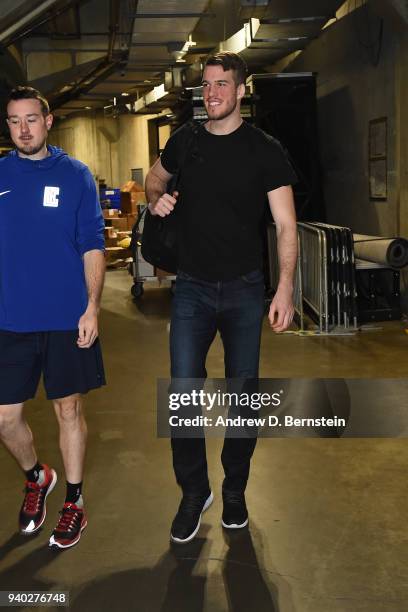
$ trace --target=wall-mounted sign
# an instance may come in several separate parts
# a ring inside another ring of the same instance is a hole
[[[387,119],[384,117],[369,121],[369,137],[368,141],[369,151],[369,194],[371,200],[387,200]]]

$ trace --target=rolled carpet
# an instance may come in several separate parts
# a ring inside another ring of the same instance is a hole
[[[408,264],[408,240],[400,237],[396,238],[389,238],[365,235],[357,234],[353,234],[354,250],[355,256],[360,259],[371,261],[379,264],[386,265],[393,268],[402,268]]]

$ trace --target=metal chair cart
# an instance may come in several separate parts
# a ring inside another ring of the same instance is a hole
[[[134,299],[142,298],[144,291],[144,283],[153,281],[162,280],[157,275],[157,269],[143,258],[141,251],[141,245],[143,232],[144,216],[148,206],[140,207],[139,216],[132,229],[130,249],[131,251],[132,261],[128,267],[128,272],[133,278],[133,284],[130,291]],[[176,278],[176,275],[168,275],[164,278],[171,281],[171,291],[173,292],[174,283]]]

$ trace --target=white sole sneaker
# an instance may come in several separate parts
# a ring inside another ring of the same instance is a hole
[[[46,518],[47,511],[46,510],[46,500],[48,496],[54,488],[57,482],[57,475],[54,469],[51,469],[52,476],[52,480],[46,494],[44,498],[44,505],[43,514],[40,523],[34,529],[30,530],[28,529],[29,525],[26,529],[20,530],[19,529],[19,533],[24,536],[29,536],[37,532],[42,526]]]
[[[214,498],[212,491],[209,496],[205,502],[198,521],[197,525],[195,529],[186,539],[182,539],[175,537],[170,533],[170,540],[175,543],[180,544],[184,544],[190,542],[194,538],[198,531],[200,527],[202,514],[207,510],[212,503]]]
[[[249,522],[249,521],[248,517],[242,524],[234,524],[236,523],[230,524],[226,524],[222,519],[221,522],[223,527],[227,529],[238,529],[243,528],[247,526]]]
[[[87,519],[83,525],[82,525],[80,530],[77,536],[73,541],[68,544],[62,544],[55,540],[54,535],[51,535],[48,546],[51,548],[55,548],[64,549],[72,547],[76,545],[79,541],[81,537],[82,532],[87,526]]]

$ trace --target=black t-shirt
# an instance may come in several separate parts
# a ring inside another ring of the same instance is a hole
[[[264,217],[267,192],[296,182],[296,176],[279,142],[259,129],[244,121],[235,131],[226,135],[213,135],[201,125],[186,157],[181,149],[193,137],[186,134],[185,130],[192,132],[191,125],[182,127],[169,138],[161,157],[162,166],[171,174],[175,174],[181,166],[178,190],[180,194],[176,205],[179,222],[179,268],[192,276],[205,280],[214,281],[231,280],[258,268],[262,268],[262,245],[261,222]]]

